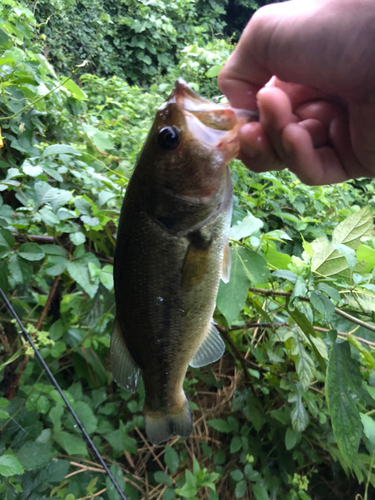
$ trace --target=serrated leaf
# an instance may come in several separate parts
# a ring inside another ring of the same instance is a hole
[[[24,474],[24,469],[22,465],[16,457],[10,454],[5,454],[0,457],[0,475],[4,477],[8,477],[13,476],[17,474]]]
[[[235,495],[237,499],[243,498],[247,490],[247,485],[246,480],[241,480],[236,484],[235,491]]]
[[[47,259],[45,270],[46,273],[51,276],[57,276],[63,273],[66,269],[69,262],[69,260],[64,257],[57,255],[50,255]]]
[[[230,433],[232,431],[231,430],[227,422],[228,421],[226,421],[222,419],[212,419],[214,420],[210,420],[207,422],[211,427],[220,432],[226,433]]]
[[[180,461],[179,462],[179,457],[176,451],[171,447],[167,445],[165,447],[164,459],[167,466],[171,474],[175,474],[174,473],[178,468]]]
[[[269,500],[269,496],[267,490],[265,486],[262,482],[258,482],[254,484],[252,484],[252,489],[255,496],[256,500]]]
[[[64,431],[58,431],[53,433],[53,437],[56,442],[70,455],[87,455],[87,450],[85,442],[78,436],[69,433]]]
[[[170,477],[165,472],[161,471],[158,471],[154,473],[155,482],[164,484],[168,486],[171,486],[173,483]]]
[[[350,467],[357,453],[362,432],[362,425],[359,413],[353,394],[356,394],[358,387],[361,387],[361,375],[358,366],[351,357],[348,342],[333,343],[331,350],[328,365],[326,379],[326,396],[334,434],[340,451],[346,463]]]
[[[299,379],[303,387],[308,387],[316,373],[314,361],[313,360],[307,351],[304,345],[301,337],[299,333],[299,329],[293,329],[292,349],[291,353],[296,367],[296,371]]]
[[[98,421],[91,408],[87,403],[80,401],[76,401],[75,411],[85,428],[88,433],[91,434],[97,429],[97,425]]]
[[[28,283],[31,279],[33,275],[33,269],[31,264],[17,255],[12,255],[9,260],[8,268],[12,278],[14,279],[17,284],[24,284]]]
[[[50,462],[57,454],[57,450],[53,448],[50,444],[46,444],[33,442],[28,442],[21,447],[16,454],[17,457],[23,466],[27,470],[34,470],[44,466]]]
[[[11,250],[15,244],[15,240],[12,234],[9,230],[4,228],[0,228],[0,256],[4,256],[3,255]]]
[[[36,261],[40,260],[44,258],[45,254],[42,248],[38,244],[34,243],[25,243],[20,246],[18,253],[18,255],[24,259],[33,262],[31,261]]]

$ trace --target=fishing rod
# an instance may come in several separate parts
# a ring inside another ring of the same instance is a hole
[[[62,390],[33,342],[30,336],[25,329],[21,321],[0,286],[0,293],[8,309],[18,324],[25,339],[31,346],[34,351],[36,356],[46,372],[49,378],[59,393],[64,402],[84,435],[84,436],[94,452],[97,458],[112,482],[116,490],[119,494],[122,500],[127,500],[126,497],[121,490],[119,485],[114,477],[85,429],[83,425],[65,396]]]

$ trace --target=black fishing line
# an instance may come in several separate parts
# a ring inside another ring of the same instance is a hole
[[[58,391],[65,404],[71,413],[84,435],[87,441],[91,447],[100,463],[106,472],[120,496],[122,500],[126,500],[126,498],[112,474],[91,439],[81,422],[68,401],[59,385],[31,339],[9,301],[1,288],[0,289],[0,293],[6,305],[14,318],[17,322],[26,341],[30,344],[34,351],[37,358],[42,365],[51,381]]]

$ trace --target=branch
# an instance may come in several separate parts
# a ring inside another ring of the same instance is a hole
[[[367,329],[371,331],[375,332],[375,327],[347,313],[336,307],[334,307],[336,314],[346,319]],[[254,287],[250,287],[249,290],[255,293],[261,294],[267,296],[271,296],[290,297],[292,294],[292,292],[281,291],[265,289]],[[298,297],[299,300],[310,303],[310,299],[302,297]]]

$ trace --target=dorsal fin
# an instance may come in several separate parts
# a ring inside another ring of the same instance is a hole
[[[119,386],[124,389],[134,394],[139,376],[139,368],[128,351],[120,326],[118,319],[116,318],[114,322],[114,326],[111,338],[110,353],[111,367],[114,379]]]
[[[208,333],[192,359],[189,363],[191,367],[196,368],[202,367],[212,363],[216,361],[221,358],[225,350],[225,345],[217,329],[214,324],[212,319],[211,322]]]

